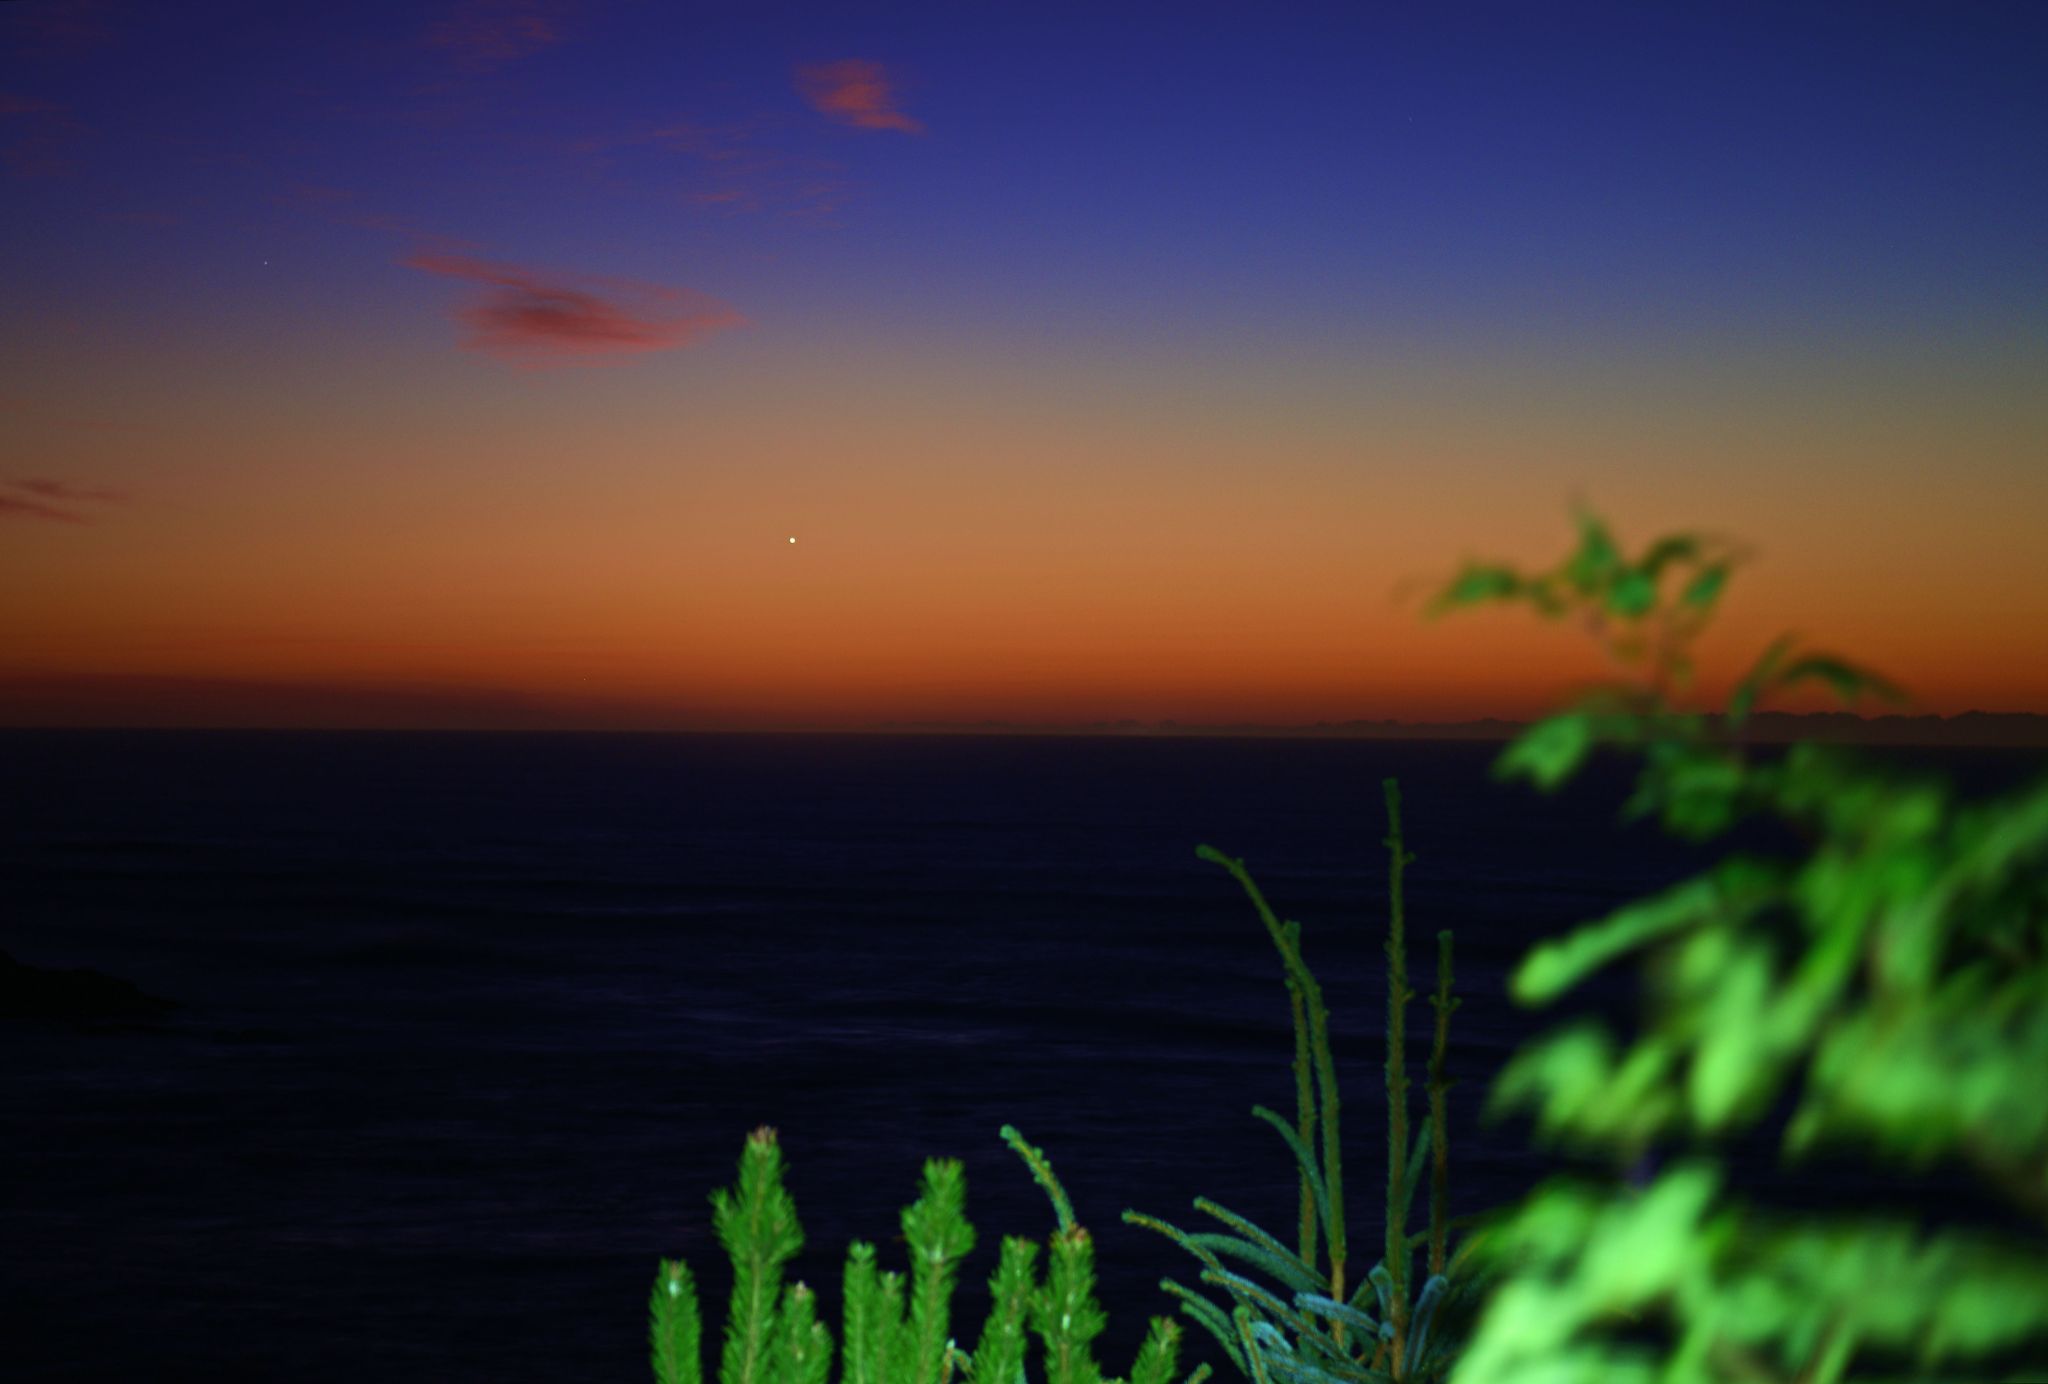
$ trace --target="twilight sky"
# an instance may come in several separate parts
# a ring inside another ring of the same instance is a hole
[[[1535,716],[1606,669],[1590,639],[1517,608],[1424,623],[1401,582],[1448,577],[1467,556],[1547,567],[1570,549],[1575,497],[1608,516],[1628,552],[1679,527],[1726,533],[1753,547],[1698,652],[1710,705],[1774,635],[1793,630],[1903,682],[1920,712],[2048,710],[2048,5],[1204,5],[852,6],[650,0],[425,0],[314,5],[26,0],[0,7],[0,724],[857,726],[883,719],[1272,721]]]

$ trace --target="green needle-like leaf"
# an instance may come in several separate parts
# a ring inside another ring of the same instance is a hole
[[[1029,1144],[1014,1126],[1005,1123],[999,1131],[1002,1138],[1023,1158],[1034,1177],[1046,1191],[1053,1204],[1058,1222],[1057,1229],[1059,1233],[1069,1232],[1076,1227],[1071,1205],[1044,1152]]]
[[[1230,1318],[1212,1302],[1174,1280],[1161,1280],[1160,1287],[1180,1299],[1182,1310],[1215,1337],[1241,1375],[1250,1373],[1242,1354],[1242,1347]]]
[[[1254,1106],[1252,1112],[1255,1117],[1265,1120],[1278,1131],[1296,1157],[1298,1167],[1312,1188],[1319,1222],[1323,1225],[1325,1234],[1332,1242],[1336,1242],[1330,1210],[1328,1194],[1324,1184],[1321,1168],[1294,1128],[1272,1111],[1262,1106]]]
[[[1294,1298],[1295,1305],[1303,1310],[1355,1328],[1366,1336],[1377,1336],[1380,1324],[1368,1313],[1321,1295],[1309,1293],[1297,1293]]]
[[[1275,1271],[1277,1276],[1295,1276],[1307,1280],[1301,1287],[1319,1291],[1328,1291],[1324,1276],[1291,1252],[1284,1244],[1249,1220],[1206,1198],[1196,1198],[1194,1206],[1234,1229],[1253,1245],[1284,1262],[1286,1268]]]

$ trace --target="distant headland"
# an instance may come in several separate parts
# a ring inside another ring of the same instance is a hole
[[[982,721],[881,721],[870,728],[878,733],[925,734],[1264,737],[1310,739],[1511,740],[1528,722],[1486,719],[1446,722],[1411,722],[1363,719],[1295,725],[1243,722],[1208,724],[1128,719],[1065,724]],[[1754,743],[1785,743],[1797,740],[1884,745],[2048,747],[2048,716],[2030,713],[1995,713],[1972,711],[1953,716],[1893,714],[1867,718],[1844,712],[1793,713],[1764,711],[1750,717],[1744,738]]]

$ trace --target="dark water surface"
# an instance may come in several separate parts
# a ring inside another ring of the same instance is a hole
[[[1528,1151],[1523,1127],[1478,1122],[1486,1082],[1514,1046],[1557,1020],[1510,1005],[1504,977],[1532,941],[1686,876],[1736,846],[1789,846],[1766,823],[1700,849],[1614,822],[1634,767],[1604,761],[1556,798],[1488,780],[1496,745],[1276,740],[20,732],[0,734],[0,946],[32,965],[97,967],[184,1005],[154,1030],[0,1023],[0,1376],[10,1380],[645,1381],[646,1303],[658,1256],[686,1256],[706,1289],[706,1375],[715,1370],[730,1272],[710,1227],[709,1192],[731,1184],[747,1129],[777,1126],[807,1244],[790,1271],[817,1287],[835,1339],[846,1242],[876,1240],[884,1268],[906,1268],[898,1221],[928,1155],[963,1159],[977,1243],[955,1300],[953,1335],[974,1344],[1001,1235],[1047,1236],[1053,1211],[996,1131],[1009,1121],[1048,1153],[1098,1247],[1106,1371],[1125,1374],[1150,1314],[1175,1315],[1159,1277],[1197,1283],[1197,1267],[1169,1243],[1118,1220],[1129,1206],[1199,1229],[1190,1200],[1204,1194],[1290,1238],[1296,1182],[1283,1145],[1249,1107],[1292,1111],[1291,1033],[1277,955],[1243,893],[1195,844],[1244,857],[1279,914],[1296,919],[1334,1015],[1353,1245],[1376,1238],[1384,1173],[1383,1022],[1387,873],[1382,777],[1404,792],[1412,984],[1430,991],[1437,928],[1457,932],[1451,1198],[1459,1215],[1515,1198],[1556,1165]],[[1794,1200],[1927,1196],[1923,1185],[1848,1168],[1776,1172],[1753,1152],[1737,1172]],[[1991,792],[2041,771],[2036,751],[1900,752]],[[1418,1086],[1432,1015],[1420,1001],[1409,1012]],[[1633,992],[1629,969],[1592,999]]]

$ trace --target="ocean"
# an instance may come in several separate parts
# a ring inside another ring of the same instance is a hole
[[[1125,1375],[1151,1315],[1179,1316],[1159,1279],[1198,1285],[1198,1266],[1173,1244],[1118,1219],[1127,1207],[1207,1230],[1191,1200],[1205,1195],[1291,1240],[1297,1186],[1288,1153],[1252,1105],[1293,1115],[1292,1035],[1278,955],[1247,898],[1197,843],[1243,858],[1280,916],[1295,919],[1332,1012],[1354,1262],[1371,1263],[1385,1178],[1384,1027],[1387,877],[1382,779],[1400,781],[1408,850],[1409,1047],[1419,1111],[1438,929],[1456,933],[1450,1191],[1455,1215],[1513,1200],[1564,1163],[1532,1147],[1522,1122],[1481,1123],[1486,1083],[1513,1049],[1583,1003],[1627,1015],[1633,967],[1548,1011],[1521,1011],[1504,979],[1531,943],[1693,873],[1734,848],[1790,848],[1769,822],[1698,848],[1616,820],[1634,763],[1604,757],[1556,797],[1489,779],[1489,743],[1269,739],[75,731],[0,733],[0,948],[31,965],[101,969],[181,1005],[159,1025],[0,1024],[0,1376],[12,1381],[647,1381],[647,1300],[659,1256],[686,1257],[704,1289],[707,1378],[715,1370],[731,1275],[710,1226],[710,1192],[731,1185],[748,1130],[776,1127],[806,1244],[787,1272],[815,1287],[835,1339],[847,1242],[875,1241],[883,1268],[907,1268],[898,1222],[928,1156],[962,1159],[976,1243],[955,1298],[952,1335],[972,1347],[1003,1235],[1048,1236],[1052,1207],[997,1131],[1009,1122],[1047,1153],[1097,1247],[1104,1372]],[[1760,1194],[1970,1209],[1967,1195],[1848,1162],[1779,1170],[1756,1141],[1733,1154]],[[2042,771],[2040,751],[1886,749],[1988,793]],[[1190,1326],[1180,1366],[1227,1361]]]

